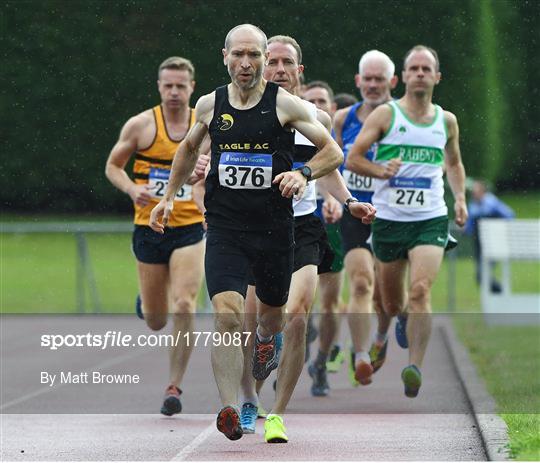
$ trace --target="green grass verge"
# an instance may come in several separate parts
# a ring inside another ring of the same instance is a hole
[[[0,304],[2,312],[13,313],[67,313],[77,311],[77,248],[74,234],[2,234],[0,238],[1,257],[0,278]],[[86,234],[91,265],[103,311],[113,313],[130,313],[133,309],[133,300],[138,291],[135,261],[131,251],[131,236],[123,234]],[[446,312],[449,302],[449,278],[451,265],[455,265],[455,307],[473,312],[480,312],[480,296],[475,281],[474,265],[471,259],[458,259],[453,263],[446,259],[434,286],[432,296],[434,311]],[[516,292],[540,292],[540,268],[534,263],[520,262],[512,264],[512,283]],[[90,307],[89,291],[85,287],[85,306]],[[201,292],[201,304],[204,304],[205,292]],[[343,296],[347,298],[346,288]]]
[[[517,218],[540,218],[540,191],[526,191],[524,192],[506,193],[499,195],[499,198],[511,207],[515,212]]]
[[[496,400],[498,411],[508,426],[511,456],[518,460],[540,460],[540,394],[540,326],[487,326],[480,315],[460,315],[455,317],[455,324],[458,335],[469,351],[471,358],[485,382],[489,392]]]

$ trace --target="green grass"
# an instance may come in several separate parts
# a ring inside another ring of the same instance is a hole
[[[511,207],[515,212],[517,218],[540,218],[540,191],[525,191],[527,192],[506,193],[499,195],[499,198]]]
[[[76,311],[77,249],[74,234],[2,234],[1,239],[1,296],[0,303],[3,313],[63,313]],[[131,252],[131,236],[123,234],[86,234],[91,264],[103,310],[114,313],[128,313],[132,311],[133,300],[138,291],[135,260]],[[456,273],[455,307],[472,312],[481,312],[479,291],[475,282],[473,261],[469,259],[457,259],[455,263]],[[516,292],[540,292],[540,267],[534,262],[514,262],[512,266],[512,285]],[[450,261],[446,259],[435,283],[432,296],[434,310],[438,312],[448,311],[448,282]],[[88,308],[90,303],[87,289],[86,298]],[[204,302],[204,293],[200,296]]]
[[[75,236],[71,234],[0,234],[1,265],[0,270],[0,310],[4,313],[72,313],[77,311],[77,247]],[[131,235],[123,233],[115,234],[85,234],[91,265],[103,311],[107,313],[133,313],[135,296],[138,292],[138,284],[135,261],[131,251]],[[85,286],[86,311],[91,311],[92,307],[88,286]],[[201,291],[199,305],[205,305],[205,292]]]
[[[455,324],[459,336],[467,348],[475,365],[486,384],[488,390],[496,400],[498,411],[507,424],[509,431],[511,457],[520,460],[540,460],[540,454],[540,374],[540,326],[487,326],[479,315],[460,315],[455,317]]]

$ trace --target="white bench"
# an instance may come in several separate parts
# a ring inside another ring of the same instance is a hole
[[[540,219],[481,219],[479,223],[479,236],[481,247],[481,295],[482,307],[487,323],[516,324],[522,324],[540,323],[540,294],[518,293],[513,293],[511,286],[510,265],[512,261],[516,260],[540,262]],[[498,293],[491,292],[491,285],[494,261],[502,266],[502,291]]]

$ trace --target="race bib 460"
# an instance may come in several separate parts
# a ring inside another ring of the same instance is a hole
[[[166,169],[152,168],[150,170],[148,182],[152,197],[159,200],[164,197],[168,184],[170,171]],[[192,199],[192,187],[186,184],[178,191],[175,197],[175,201],[188,201]]]
[[[370,193],[374,192],[373,178],[372,177],[360,175],[344,168],[343,173],[343,177],[347,186],[350,191],[354,191]]]
[[[394,177],[388,180],[390,188],[389,193],[388,202],[391,207],[410,208],[425,208],[430,206],[431,198],[431,180],[428,178],[416,178]]]
[[[219,181],[221,186],[233,189],[267,189],[271,187],[272,177],[272,154],[266,154],[242,153],[232,152],[223,152],[220,157],[219,166]]]

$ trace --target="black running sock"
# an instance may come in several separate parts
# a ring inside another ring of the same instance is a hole
[[[323,367],[327,364],[326,363],[328,357],[328,354],[323,352],[319,350],[315,361],[315,365],[318,367]]]

